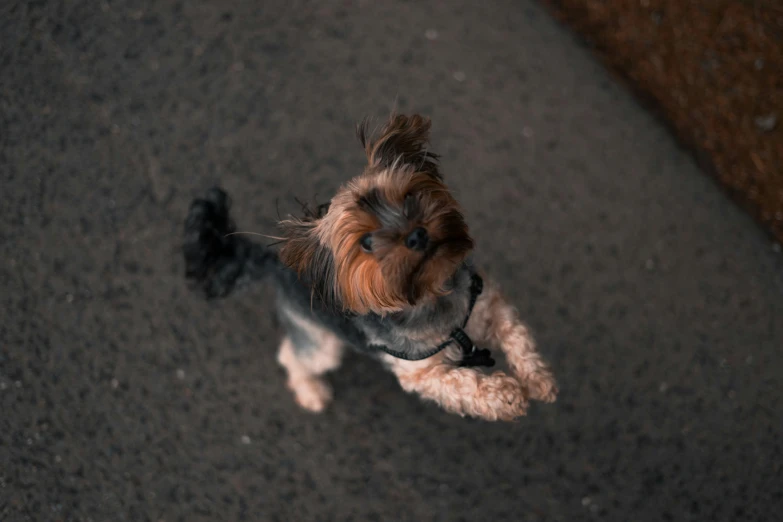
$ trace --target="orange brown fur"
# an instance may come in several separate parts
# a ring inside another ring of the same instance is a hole
[[[311,244],[316,240],[315,235],[316,230],[314,224],[291,219],[280,224],[284,226],[289,223],[292,228],[297,225],[300,229],[300,233],[296,235],[290,233],[280,251],[281,260],[288,266],[298,273],[302,273],[305,269],[313,263],[314,251]]]
[[[341,188],[331,201],[329,211],[321,220],[288,220],[281,222],[287,239],[280,251],[281,260],[302,276],[307,277],[322,297],[330,297],[344,309],[360,314],[371,312],[383,314],[399,311],[415,300],[437,297],[445,292],[443,285],[464,259],[473,246],[459,206],[441,179],[435,162],[436,156],[425,149],[429,133],[430,121],[417,115],[409,117],[399,115],[393,118],[384,128],[376,140],[369,139],[361,129],[360,134],[369,163],[364,173]],[[407,229],[385,230],[376,216],[360,206],[361,197],[376,190],[383,202],[391,208],[401,209],[408,194],[415,194],[420,219],[407,225]],[[430,259],[404,247],[403,240],[416,226],[428,230],[430,240],[442,244]],[[371,255],[361,250],[358,242],[366,233],[381,233],[380,248]],[[330,270],[324,271],[318,264],[326,264],[318,254],[319,249],[330,252]]]
[[[383,276],[377,258],[362,251],[358,245],[360,239],[365,233],[372,232],[380,226],[376,218],[360,210],[356,204],[355,189],[350,185],[333,198],[329,214],[319,230],[321,241],[327,243],[334,254],[336,269],[335,292],[345,308],[364,315],[371,310],[382,312],[389,312],[401,309],[405,303],[402,298]]]
[[[333,198],[329,213],[319,224],[317,233],[322,244],[328,245],[334,256],[336,283],[335,291],[345,308],[360,314],[369,312],[386,313],[397,311],[409,304],[405,296],[405,280],[418,262],[419,255],[411,252],[399,243],[380,252],[382,259],[364,252],[358,247],[359,239],[366,233],[376,231],[380,226],[378,220],[360,208],[356,200],[366,192],[376,187],[391,205],[401,205],[407,193],[421,194],[424,218],[419,224],[430,232],[432,242],[446,239],[440,223],[459,214],[458,204],[441,181],[426,174],[409,169],[394,171],[387,169],[377,172],[369,168],[365,175],[353,180]],[[465,227],[460,232],[466,237],[465,241],[469,246],[436,257],[426,264],[417,278],[423,294],[434,297],[443,294],[443,284],[463,260],[472,243]],[[415,226],[411,226],[409,230],[403,231],[403,236]]]

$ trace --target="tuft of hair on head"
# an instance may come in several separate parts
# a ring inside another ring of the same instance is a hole
[[[375,138],[369,130],[369,120],[365,119],[357,125],[357,135],[365,150],[369,166],[381,169],[386,169],[400,164],[413,167],[416,171],[426,173],[437,179],[442,179],[438,166],[439,156],[429,150],[429,137],[431,125],[430,119],[417,114],[409,116],[398,114],[392,116]]]

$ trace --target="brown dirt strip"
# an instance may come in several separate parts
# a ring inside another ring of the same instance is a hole
[[[728,193],[783,243],[783,84],[783,2],[770,0],[541,0],[555,16],[582,36],[606,65],[622,79],[670,125],[680,140],[693,151],[701,165],[727,189]]]

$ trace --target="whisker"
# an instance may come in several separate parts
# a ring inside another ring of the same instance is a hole
[[[224,236],[224,237],[228,237],[228,236],[245,234],[246,235],[254,235],[272,239],[278,239],[276,240],[286,241],[287,238],[280,237],[276,236],[272,236],[259,233],[244,231],[238,231],[236,232],[229,233]]]
[[[423,154],[422,152],[421,163],[419,167],[418,170],[421,170],[425,163],[428,158],[428,147],[429,146],[425,147]]]
[[[294,197],[294,200],[300,205],[302,214],[307,218],[313,218],[308,202],[304,202],[297,197]]]

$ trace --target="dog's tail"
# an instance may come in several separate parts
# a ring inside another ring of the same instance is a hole
[[[275,268],[279,263],[277,255],[266,246],[253,242],[240,235],[234,235],[235,226],[229,215],[230,199],[222,189],[216,187],[209,190],[204,197],[194,200],[190,207],[185,223],[184,232],[184,256],[186,267],[186,277],[193,285],[201,290],[208,299],[224,297],[237,287],[254,280],[261,279]]]

